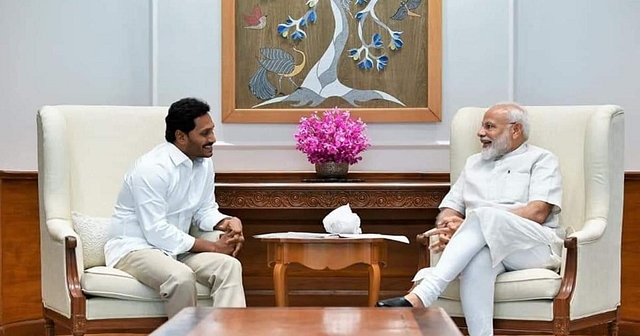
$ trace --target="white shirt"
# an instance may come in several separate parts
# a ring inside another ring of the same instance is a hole
[[[211,231],[218,222],[228,216],[219,212],[214,193],[214,172],[211,158],[199,158],[192,161],[173,144],[168,142],[159,145],[138,159],[130,170],[125,176],[123,185],[116,202],[115,211],[112,217],[109,239],[105,245],[106,266],[114,266],[123,256],[132,251],[149,248],[158,248],[174,258],[179,254],[189,251],[195,243],[195,238],[188,234],[192,222],[203,231]]]
[[[524,143],[516,149],[494,160],[483,160],[480,153],[472,155],[468,158],[461,174],[441,203],[440,208],[450,208],[466,215],[472,210],[481,207],[488,207],[509,210],[521,207],[532,201],[543,201],[553,205],[552,211],[543,225],[554,228],[559,226],[558,215],[561,210],[562,186],[558,160],[550,151]]]

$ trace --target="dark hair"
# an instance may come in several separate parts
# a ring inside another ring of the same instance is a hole
[[[165,137],[166,141],[173,143],[176,139],[175,132],[179,130],[185,133],[188,133],[195,128],[195,119],[209,112],[211,107],[205,102],[195,98],[183,98],[173,103],[169,108],[168,113],[165,119],[166,126]]]

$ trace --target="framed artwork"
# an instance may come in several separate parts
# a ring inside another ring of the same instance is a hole
[[[302,116],[336,107],[351,111],[352,116],[362,118],[366,123],[387,122],[441,122],[442,44],[442,0],[223,0],[222,5],[222,123],[297,123]]]

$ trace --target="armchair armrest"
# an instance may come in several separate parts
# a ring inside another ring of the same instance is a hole
[[[569,237],[575,237],[578,244],[586,244],[591,243],[599,239],[603,234],[606,228],[607,224],[604,219],[593,219],[585,222],[583,228],[570,234]]]
[[[70,221],[65,219],[48,219],[46,222],[47,229],[50,236],[54,241],[61,244],[66,242],[66,237],[75,237],[77,240],[79,236],[77,234],[73,229]]]
[[[559,291],[554,300],[554,316],[569,316],[571,298],[573,294],[576,282],[577,274],[577,265],[578,253],[577,249],[578,245],[578,240],[574,237],[569,237],[564,240],[564,246],[566,250],[566,256],[562,271],[563,274]]]
[[[417,269],[419,270],[426,267],[430,267],[430,252],[428,248],[429,244],[429,237],[425,236],[424,233],[419,233],[416,237],[418,252],[418,262]]]
[[[44,307],[55,311],[68,318],[72,314],[71,307],[72,295],[70,294],[68,278],[69,278],[68,266],[71,259],[70,254],[73,254],[74,265],[78,266],[78,261],[82,254],[77,247],[79,243],[77,234],[73,230],[69,220],[55,218],[46,220],[41,226],[41,268],[42,278],[47,280],[42,282],[41,289],[42,298]],[[79,272],[82,272],[76,268],[74,272],[79,287]],[[73,238],[72,248],[68,244],[68,238]]]
[[[86,298],[83,293],[81,287],[77,264],[76,251],[78,245],[76,237],[68,236],[65,239],[65,264],[67,285],[71,299],[71,315],[80,315],[85,316],[86,308]]]
[[[575,319],[603,312],[614,311],[619,306],[621,286],[620,282],[621,264],[620,239],[620,227],[613,225],[607,227],[607,222],[602,219],[588,220],[582,229],[571,234],[568,239],[574,239],[578,248],[574,251],[576,255],[575,277],[573,293],[569,298],[571,306],[570,318]],[[567,259],[565,263],[569,263],[569,250],[567,250]],[[570,266],[566,265],[567,271]]]

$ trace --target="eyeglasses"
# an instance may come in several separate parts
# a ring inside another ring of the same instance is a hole
[[[485,130],[486,131],[492,131],[496,129],[497,127],[498,126],[494,124],[489,122],[486,122],[481,124],[481,128]],[[509,125],[516,124],[516,122],[510,122],[505,125]]]

